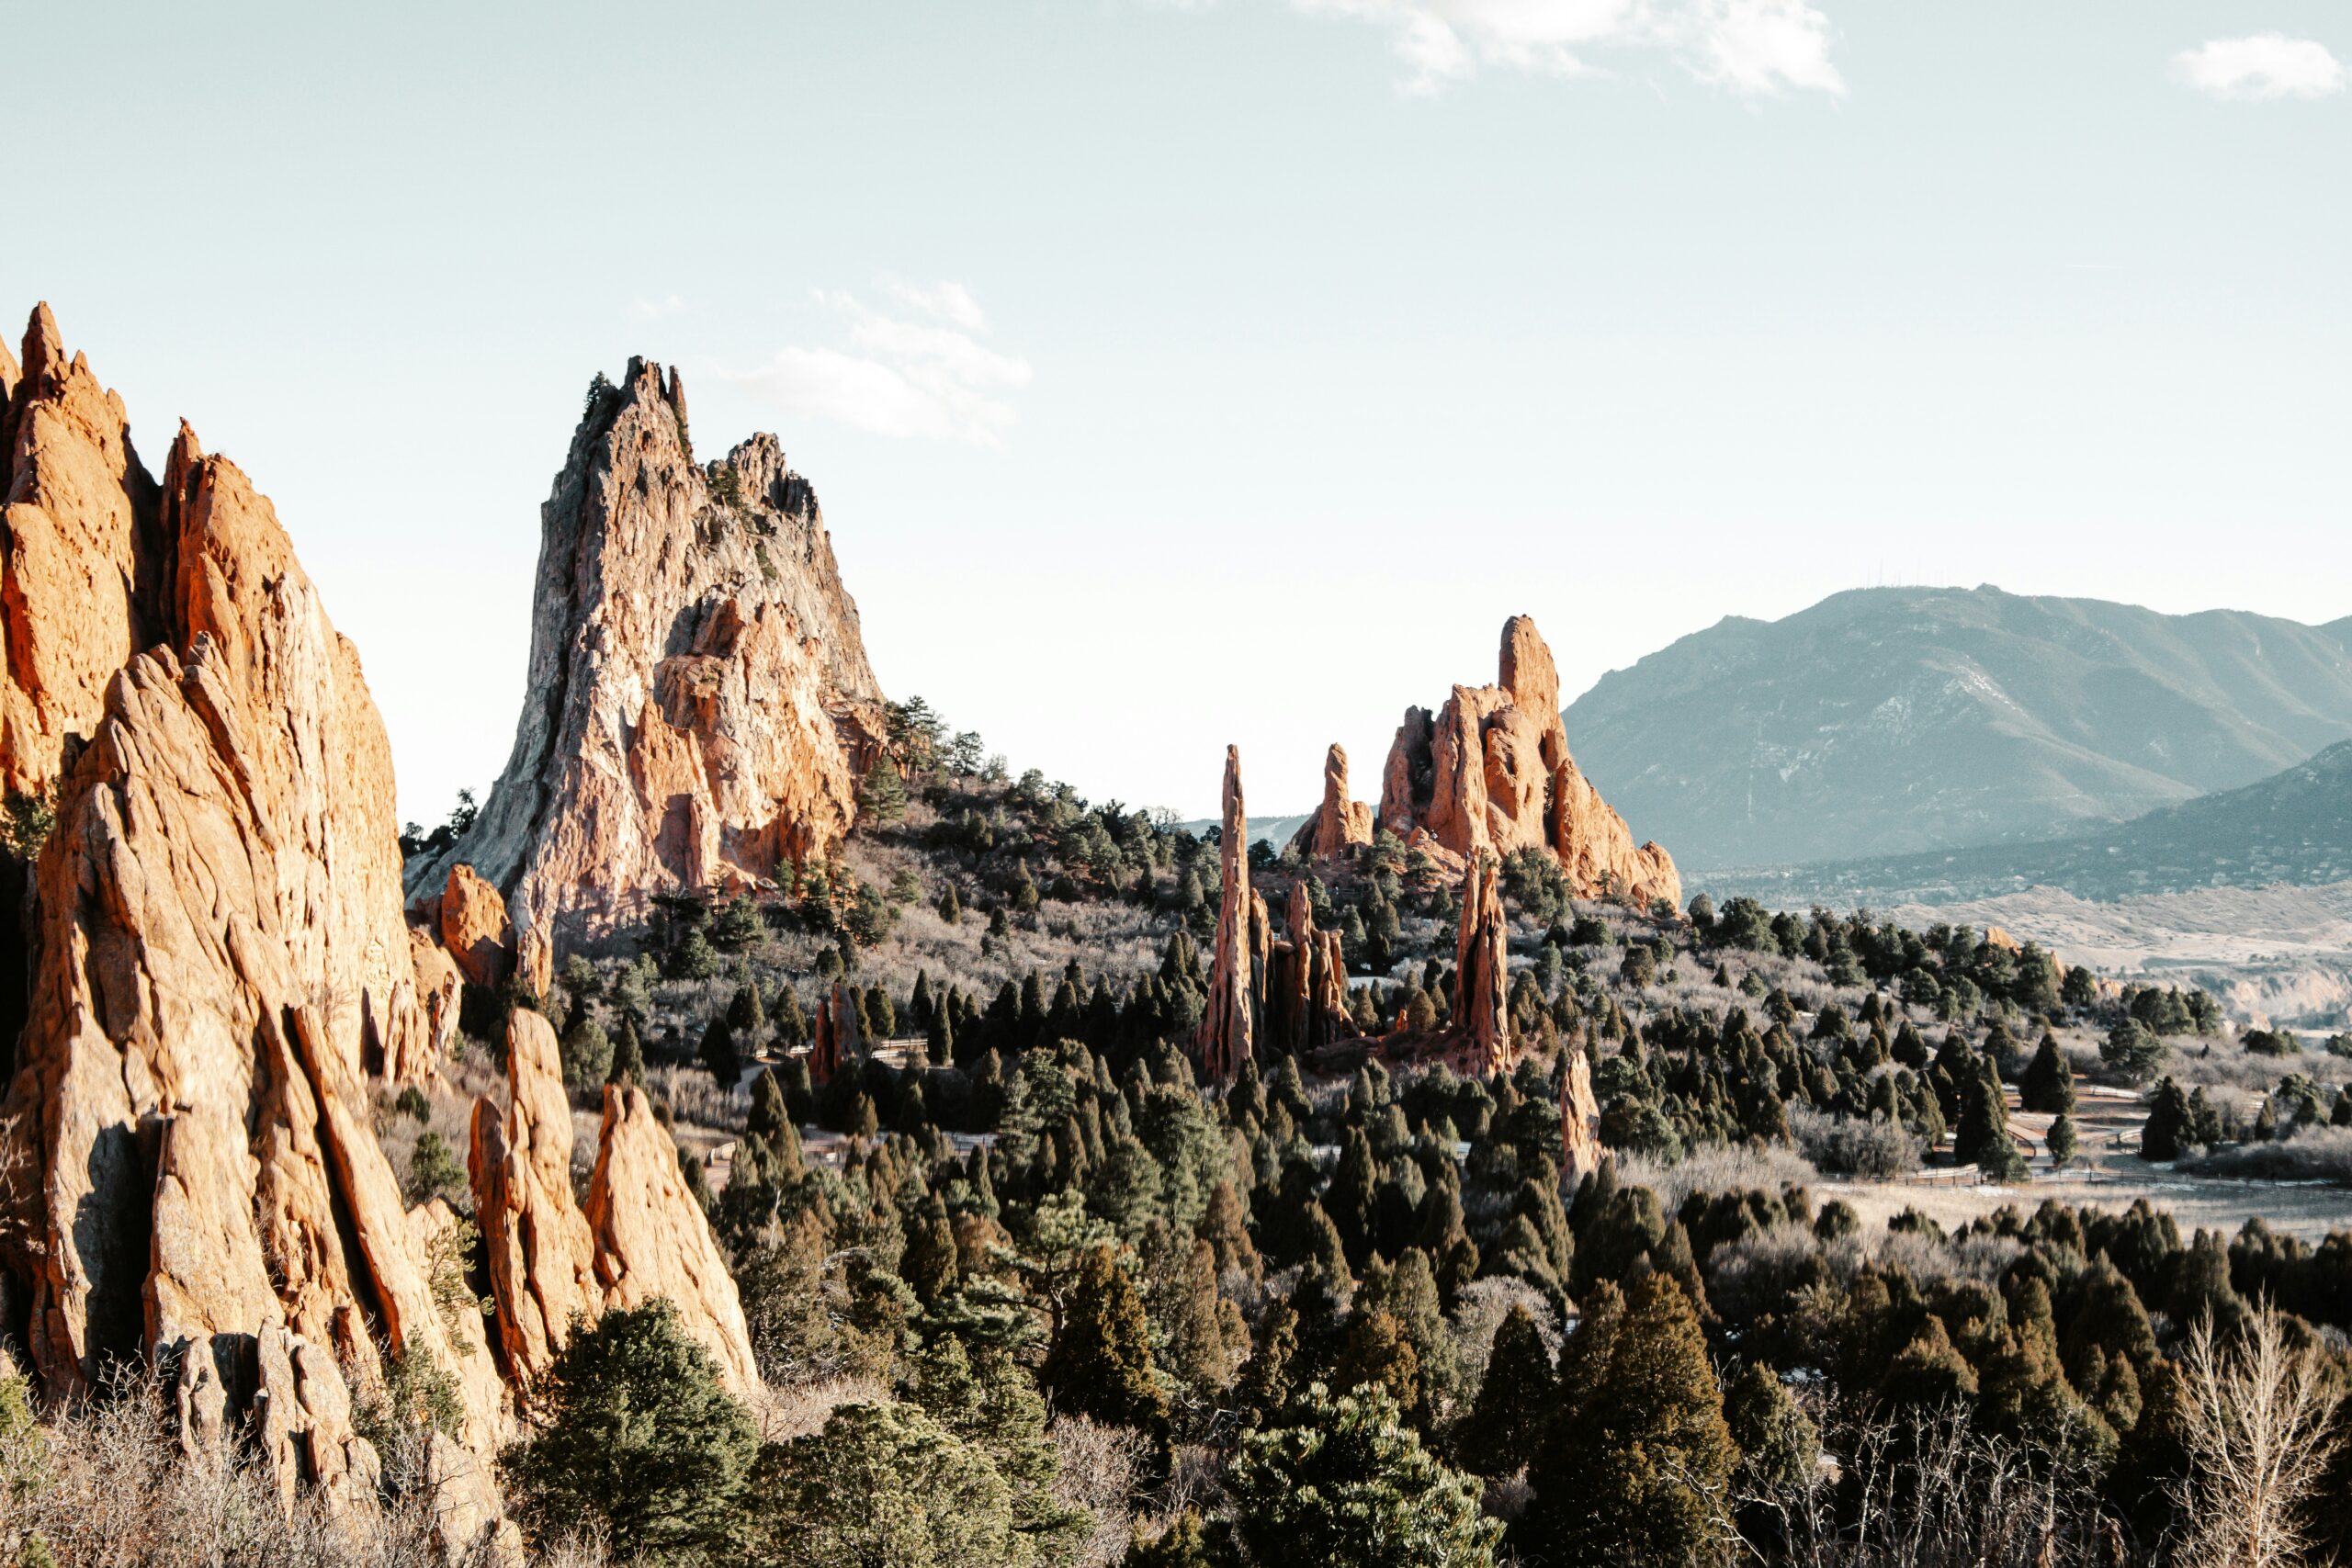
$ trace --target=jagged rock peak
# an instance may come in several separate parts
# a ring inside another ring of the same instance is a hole
[[[1547,850],[1559,861],[1577,897],[1615,894],[1645,905],[1661,898],[1679,905],[1681,886],[1670,855],[1654,842],[1636,846],[1622,818],[1606,805],[1572,760],[1559,712],[1559,680],[1552,656],[1530,616],[1515,615],[1503,627],[1496,685],[1454,688],[1438,712],[1410,706],[1397,730],[1384,772],[1378,825],[1429,853],[1441,866],[1459,874],[1482,852],[1503,855],[1523,849]]]
[[[411,896],[429,893],[458,860],[470,863],[504,894],[526,969],[544,970],[559,948],[594,942],[640,918],[655,892],[749,888],[831,851],[854,822],[857,777],[881,754],[881,694],[812,490],[789,468],[775,437],[756,434],[708,466],[694,461],[680,378],[636,358],[619,386],[597,378],[543,514],[526,694],[509,761],[469,834],[441,859],[411,867]]]

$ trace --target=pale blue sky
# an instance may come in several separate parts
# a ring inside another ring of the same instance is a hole
[[[701,450],[771,427],[820,491],[880,678],[1091,795],[1208,811],[1228,739],[1261,812],[1311,805],[1326,742],[1348,743],[1366,797],[1401,708],[1490,675],[1501,620],[1532,612],[1558,654],[1567,692],[1727,613],[1770,617],[1872,581],[1968,583],[2328,619],[2352,611],[2352,12],[2335,4],[1830,0],[1036,0],[686,6],[114,6],[6,1],[0,17],[14,89],[0,302],[14,321],[40,297],[128,403],[151,465],[181,414],[271,493],[389,719],[407,815],[431,819],[503,763],[521,693],[538,512],[591,375],[640,353],[684,365]]]

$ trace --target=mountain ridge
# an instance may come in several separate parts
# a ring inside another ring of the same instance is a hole
[[[2108,601],[2015,595],[1984,584],[1974,589],[1866,589],[1845,591],[1778,622],[1730,616],[1603,678],[1564,711],[1582,761],[1639,831],[1668,845],[1686,864],[1715,871],[1922,852],[2059,836],[2077,823],[2124,821],[2153,808],[2256,782],[2352,735],[2352,650],[2326,629],[2234,610],[2174,615]]]

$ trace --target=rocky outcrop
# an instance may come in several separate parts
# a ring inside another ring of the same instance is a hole
[[[1600,1139],[1600,1109],[1593,1085],[1590,1060],[1581,1045],[1572,1043],[1566,1047],[1560,1101],[1563,1150],[1562,1178],[1565,1190],[1572,1196],[1577,1184],[1586,1177],[1596,1175],[1610,1153]]]
[[[266,499],[181,426],[158,485],[130,448],[122,404],[63,349],[45,310],[28,333],[27,367],[5,389],[9,508],[0,558],[0,770],[11,789],[54,793],[55,820],[33,863],[23,1027],[0,1118],[0,1305],[23,1328],[31,1366],[52,1398],[85,1393],[109,1361],[152,1356],[174,1384],[183,1440],[194,1448],[244,1430],[281,1487],[313,1484],[333,1503],[371,1492],[377,1457],[353,1427],[351,1386],[380,1377],[379,1345],[438,1366],[458,1391],[464,1442],[487,1456],[504,1436],[503,1386],[478,1331],[440,1311],[430,1238],[421,1236],[372,1129],[368,1076],[424,1077],[436,1055],[432,1024],[417,1005],[415,952],[401,915],[390,749],[352,649],[335,631]]]
[[[702,1208],[684,1182],[676,1147],[641,1089],[632,1084],[605,1086],[599,1152],[582,1206],[594,1239],[595,1271],[607,1310],[634,1308],[660,1297],[673,1304],[682,1325],[710,1351],[724,1382],[741,1394],[758,1385],[758,1374],[738,1292]]]
[[[1285,936],[1272,941],[1265,987],[1266,1037],[1272,1045],[1299,1055],[1341,1040],[1359,1038],[1362,1032],[1350,1010],[1340,933],[1317,930],[1306,884],[1294,883],[1287,904]]]
[[[5,467],[5,528],[0,528],[0,612],[7,632],[0,647],[0,787],[38,796],[59,779],[67,737],[91,735],[103,713],[106,686],[136,652],[170,638],[164,615],[172,596],[172,563],[162,526],[160,491],[133,449],[124,403],[100,384],[80,354],[68,358],[55,319],[45,303],[33,311],[0,419],[0,467]]]
[[[1345,856],[1353,847],[1372,845],[1374,829],[1373,807],[1367,803],[1352,801],[1349,795],[1348,759],[1345,750],[1335,742],[1328,750],[1324,772],[1324,790],[1321,804],[1293,837],[1292,848],[1306,857],[1327,861]]]
[[[1525,848],[1546,851],[1559,860],[1576,897],[1620,896],[1645,905],[1662,898],[1679,906],[1681,885],[1670,856],[1656,843],[1634,844],[1631,832],[1574,764],[1560,717],[1558,676],[1549,652],[1530,618],[1521,615],[1505,623],[1497,685],[1455,688],[1438,712],[1408,708],[1386,760],[1378,824],[1457,874],[1482,852],[1502,856]]]
[[[455,1042],[461,1018],[463,976],[454,960],[431,931],[413,923],[409,928],[412,964],[414,971],[419,1019],[426,1064],[444,1060]],[[415,1067],[390,1075],[398,1077],[422,1077],[424,1063]]]
[[[639,1089],[608,1086],[596,1159],[583,1201],[573,1198],[573,1127],[554,1031],[537,1012],[516,1008],[508,1027],[509,1103],[503,1112],[486,1098],[474,1106],[469,1172],[488,1260],[503,1353],[525,1403],[562,1348],[575,1323],[593,1323],[605,1309],[636,1307],[660,1295],[674,1303],[682,1325],[709,1349],[730,1387],[746,1392],[758,1381],[740,1299],[700,1206],[685,1185],[675,1146]]]
[[[519,1007],[511,1013],[506,1032],[509,1102],[503,1112],[486,1098],[475,1101],[468,1167],[496,1309],[496,1324],[507,1369],[526,1397],[564,1345],[574,1317],[594,1318],[601,1305],[592,1235],[574,1197],[571,1174],[573,1128],[554,1030],[539,1014]]]
[[[679,377],[635,360],[620,387],[598,379],[543,514],[526,697],[509,761],[470,830],[441,861],[413,868],[412,893],[436,886],[452,862],[468,861],[503,892],[527,969],[641,919],[657,891],[744,888],[828,853],[853,823],[857,779],[882,750],[881,693],[864,655],[856,609],[842,584],[815,496],[770,435],[755,436],[707,467],[692,459]]]
[[[486,988],[495,988],[504,980],[513,962],[514,932],[503,900],[497,889],[466,863],[451,864],[442,891],[424,908],[440,943],[467,982]]]
[[[1243,1062],[1251,1056],[1258,995],[1254,977],[1261,974],[1264,951],[1258,934],[1266,925],[1261,904],[1251,892],[1247,853],[1248,829],[1237,746],[1228,746],[1222,787],[1221,857],[1221,898],[1206,1006],[1195,1037],[1203,1077],[1210,1084],[1230,1084]]]
[[[229,768],[270,874],[260,885],[301,987],[326,1002],[327,1024],[356,1066],[404,1077],[424,1070],[427,1035],[415,1009],[415,978],[400,912],[400,863],[389,744],[351,646],[334,631],[271,507],[233,464],[203,454],[192,432],[181,425],[159,486],[132,449],[121,399],[102,389],[81,355],[67,359],[53,316],[39,308],[25,336],[25,362],[0,421],[6,440],[7,501],[0,561],[0,784],[35,796],[56,787],[60,818],[75,807],[65,777],[77,738],[95,735],[111,710],[109,690],[139,654],[159,649],[192,670],[200,646],[238,732]],[[189,860],[179,867],[203,879],[211,868]]]
[[[1459,918],[1451,1026],[1468,1070],[1481,1077],[1510,1069],[1517,1060],[1508,1008],[1508,927],[1500,898],[1498,867],[1484,853],[1471,858]]]

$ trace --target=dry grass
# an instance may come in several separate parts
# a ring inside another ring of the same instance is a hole
[[[2299,1130],[2290,1138],[2268,1143],[2250,1143],[2216,1149],[2200,1157],[2180,1161],[2177,1169],[2193,1175],[2262,1181],[2324,1182],[2352,1188],[2352,1127],[2313,1126]]]
[[[1149,1443],[1142,1434],[1130,1428],[1099,1424],[1080,1416],[1057,1417],[1049,1430],[1060,1465],[1053,1492],[1057,1502],[1087,1509],[1095,1519],[1095,1530],[1072,1561],[1076,1568],[1108,1568],[1125,1557],[1135,1519],[1134,1497],[1149,1457]]]
[[[1622,1152],[1617,1156],[1619,1179],[1624,1185],[1647,1187],[1656,1193],[1663,1210],[1671,1216],[1692,1192],[1721,1193],[1751,1189],[1775,1193],[1787,1185],[1811,1186],[1819,1179],[1815,1168],[1795,1150],[1781,1146],[1707,1145],[1695,1148],[1675,1165],[1662,1165],[1640,1154]]]
[[[338,1510],[319,1492],[305,1490],[288,1504],[256,1457],[243,1451],[205,1459],[183,1457],[167,1419],[164,1391],[151,1381],[0,1437],[0,1561],[81,1568],[482,1568],[486,1553],[450,1559],[435,1536],[434,1498],[420,1485],[389,1499],[363,1497]],[[544,1568],[596,1568],[605,1558],[593,1546],[565,1545],[534,1560]],[[402,1470],[395,1456],[387,1472]]]

